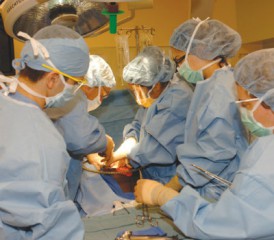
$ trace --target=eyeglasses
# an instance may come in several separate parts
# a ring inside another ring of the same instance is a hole
[[[70,79],[71,79],[79,84],[83,85],[88,83],[88,82],[85,78],[83,79],[77,78],[69,75],[57,69],[52,67],[45,64],[42,64],[42,66],[54,72],[62,75]]]
[[[180,57],[177,56],[173,59],[176,64],[177,67],[185,58],[185,55],[184,55]]]

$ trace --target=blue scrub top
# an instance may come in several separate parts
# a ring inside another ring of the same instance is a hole
[[[162,208],[167,214],[171,216],[177,227],[185,234],[190,237],[201,239],[274,239],[274,178],[274,166],[273,162],[274,150],[274,135],[258,138],[247,150],[243,157],[238,171],[237,171],[233,182],[231,188],[225,190],[217,202],[211,203],[205,200],[199,193],[189,186],[184,187],[178,196],[166,203]]]
[[[203,174],[190,164],[194,164],[203,168],[229,181],[232,181],[239,166],[240,160],[248,145],[244,128],[242,124],[237,104],[235,103],[236,99],[236,88],[232,70],[228,67],[223,68],[215,71],[213,75],[208,79],[197,83],[187,117],[184,143],[178,146],[176,150],[180,163],[178,166],[177,171],[180,181],[183,186],[190,185],[198,191],[205,197],[211,199],[218,199],[223,190],[227,187],[215,181]]]
[[[135,168],[141,166],[143,167],[142,172],[144,178],[152,179],[166,184],[176,173],[176,167],[178,163],[176,153],[176,146],[184,142],[186,116],[191,100],[193,92],[189,85],[184,81],[177,78],[179,77],[175,74],[173,79],[166,89],[148,109],[141,108],[137,113],[135,118],[132,124],[126,126],[124,130],[124,138],[134,137],[138,140],[138,144],[134,147],[128,157],[130,160],[130,164]]]
[[[21,239],[56,239],[56,235],[60,239],[83,239],[84,233],[83,225],[78,212],[72,201],[68,200],[65,194],[64,189],[66,185],[66,172],[70,158],[66,150],[66,146],[62,137],[52,123],[36,104],[23,96],[18,94],[12,95],[13,99],[8,96],[3,96],[0,92],[0,130],[1,134],[0,143],[0,220],[0,239],[10,240]]]

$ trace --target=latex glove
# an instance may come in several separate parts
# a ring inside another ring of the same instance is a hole
[[[170,200],[180,194],[178,192],[170,188],[166,187],[162,184],[156,181],[152,180],[145,179],[141,179],[139,180],[138,180],[134,190],[135,199],[137,202],[144,203],[150,205],[157,205],[161,206],[163,205]]]
[[[100,170],[101,168],[104,164],[102,161],[104,158],[105,157],[101,157],[98,153],[92,153],[94,154],[90,154],[85,157],[87,158],[89,163],[93,165],[94,165],[97,170]]]
[[[115,162],[123,160],[123,161],[127,160],[127,156],[130,152],[132,149],[137,143],[136,139],[132,137],[131,137],[127,139],[126,139],[114,153],[113,152],[112,158],[110,162],[108,162],[108,165],[110,165]]]
[[[180,184],[178,176],[176,174],[169,182],[165,184],[165,186],[170,188],[174,190],[179,192],[184,187]]]
[[[103,161],[107,162],[111,161],[113,153],[113,150],[115,146],[113,139],[108,135],[106,135],[107,143],[106,149],[103,155],[104,155],[104,159]],[[101,155],[102,157],[102,154],[98,154]]]

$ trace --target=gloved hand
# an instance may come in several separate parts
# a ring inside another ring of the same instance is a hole
[[[116,162],[121,161],[125,162],[122,164],[118,164],[119,166],[123,165],[124,166],[128,164],[127,160],[127,156],[130,152],[132,149],[137,143],[136,139],[132,137],[126,139],[120,146],[113,154],[111,160],[108,161],[107,165],[109,166]]]
[[[144,203],[150,205],[157,205],[161,206],[163,205],[170,200],[180,194],[178,192],[170,188],[166,187],[162,184],[156,181],[152,180],[145,179],[141,179],[139,180],[138,180],[134,190],[135,199],[137,202]]]
[[[177,175],[175,175],[169,182],[165,184],[165,186],[170,188],[178,192],[184,187],[180,184],[179,179]]]
[[[104,164],[102,161],[104,158],[105,157],[101,157],[98,153],[92,153],[94,154],[90,154],[85,157],[87,158],[89,163],[93,165],[94,165],[97,170],[100,170],[101,168]]]

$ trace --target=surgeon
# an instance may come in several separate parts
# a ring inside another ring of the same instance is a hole
[[[105,60],[96,55],[89,55],[89,66],[88,71],[85,77],[86,82],[82,84],[74,99],[67,104],[62,108],[55,108],[53,113],[62,113],[71,108],[69,112],[53,121],[55,125],[64,138],[70,155],[72,157],[67,175],[68,183],[68,188],[70,199],[74,201],[79,187],[82,171],[82,161],[85,156],[88,156],[93,153],[99,153],[108,159],[111,155],[114,147],[114,142],[110,136],[106,135],[105,130],[99,122],[97,118],[88,113],[88,112],[97,108],[102,102],[103,98],[107,97],[112,87],[114,87],[116,83],[112,70]],[[51,117],[53,112],[46,111]]]
[[[236,87],[232,69],[227,62],[227,58],[234,57],[241,45],[241,38],[238,33],[218,20],[207,20],[192,19],[183,23],[176,29],[171,37],[170,42],[175,59],[181,59],[178,68],[178,72],[188,83],[192,84],[195,88],[189,111],[187,116],[184,143],[178,146],[176,150],[178,158],[180,162],[177,169],[177,175],[166,185],[179,191],[183,186],[189,185],[196,189],[201,195],[214,201],[217,200],[227,185],[221,184],[206,176],[191,165],[194,164],[204,169],[229,181],[232,181],[239,166],[240,160],[244,152],[248,145],[245,131],[240,119],[240,115],[237,104],[235,102],[237,98]]]
[[[1,78],[3,83],[0,95],[0,114],[1,118],[0,125],[1,136],[0,141],[0,217],[0,239],[10,240],[19,239],[57,239],[84,239],[84,229],[78,212],[73,202],[68,199],[65,193],[66,183],[66,174],[70,159],[63,138],[54,126],[52,122],[41,109],[56,105],[61,106],[74,97],[74,93],[77,89],[77,83],[81,83],[88,69],[89,61],[89,50],[83,38],[76,32],[63,26],[53,25],[39,30],[32,38],[26,34],[19,32],[20,36],[28,40],[21,51],[21,58],[14,60],[13,65],[19,72],[18,76],[12,79],[17,88],[11,83],[6,84],[7,79]]]
[[[257,51],[249,54],[237,63],[234,74],[236,80],[240,87],[247,91],[250,96],[249,98],[242,99],[242,107],[247,112],[250,123],[255,128],[264,131],[263,135],[259,137],[249,146],[242,159],[241,164],[230,187],[225,190],[217,202],[212,203],[203,198],[196,190],[189,186],[184,187],[180,193],[177,192],[154,181],[144,180],[139,181],[135,191],[137,201],[153,204],[159,204],[166,213],[171,216],[177,227],[188,236],[197,239],[274,239],[274,231],[273,227],[274,221],[274,190],[273,185],[274,177],[273,152],[274,138],[273,134],[274,124],[274,48]],[[251,110],[245,107],[244,103],[254,98],[259,99]],[[267,124],[264,119],[265,115],[270,117]],[[241,94],[239,98],[243,98]]]
[[[174,62],[164,55],[162,50],[158,47],[154,46],[150,46],[146,48],[123,69],[123,78],[129,85],[129,87],[140,107],[132,123],[124,127],[124,141],[113,155],[113,162],[123,160],[127,160],[131,167],[136,169],[141,167],[142,177],[144,178],[156,180],[162,183],[167,183],[175,175],[177,164],[176,147],[184,142],[186,117],[192,96],[193,92],[191,88],[188,84],[175,74],[175,66]]]

